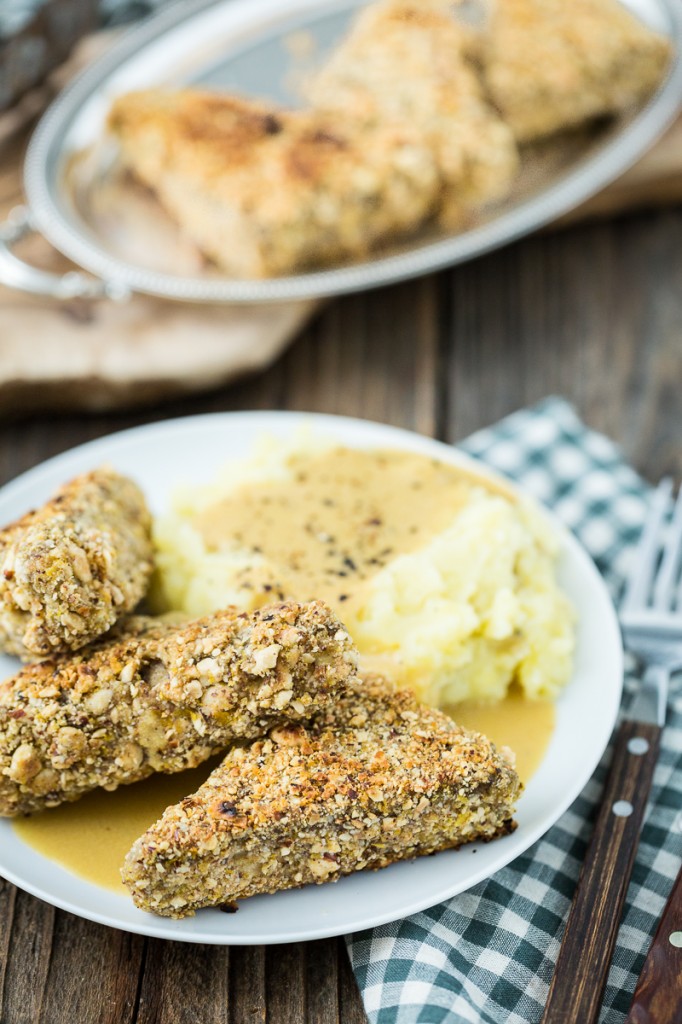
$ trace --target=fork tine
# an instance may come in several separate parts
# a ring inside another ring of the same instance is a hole
[[[664,521],[672,491],[672,478],[666,478],[661,481],[654,494],[635,555],[635,562],[630,573],[622,606],[624,612],[633,611],[646,605],[654,573],[659,546],[659,532]]]
[[[661,564],[654,583],[653,603],[656,610],[667,611],[672,609],[675,595],[675,583],[679,568],[680,553],[682,549],[682,490],[679,491],[675,506],[669,533],[664,546]]]

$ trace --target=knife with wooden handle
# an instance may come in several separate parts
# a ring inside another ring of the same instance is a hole
[[[672,890],[647,956],[633,998],[626,1024],[671,1024],[682,1020],[682,868]]]
[[[620,725],[616,738],[611,768],[591,840],[578,882],[542,1018],[542,1024],[596,1024],[621,918],[657,759],[661,728],[654,724],[626,720]]]
[[[673,499],[673,481],[665,478],[654,492],[635,554],[619,612],[625,645],[646,667],[627,714],[617,731],[611,767],[591,840],[576,889],[545,1007],[542,1024],[596,1024],[629,884],[664,727],[671,673],[682,669],[682,610],[677,608],[677,590],[682,572],[682,491]],[[652,1024],[682,1024],[680,1016],[651,1017]]]

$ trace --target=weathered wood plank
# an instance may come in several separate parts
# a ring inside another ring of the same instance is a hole
[[[16,888],[0,877],[0,921],[3,925],[0,929],[0,1008],[2,1008],[4,984],[10,949],[10,936],[14,920],[14,913],[17,894]]]
[[[574,402],[587,422],[620,441],[629,458],[652,478],[682,471],[682,425],[678,397],[682,366],[680,331],[682,324],[682,294],[677,284],[682,273],[682,254],[676,241],[682,226],[682,211],[673,210],[645,217],[630,217],[619,222],[586,225],[550,235],[539,236],[447,273],[451,298],[447,367],[448,390],[444,428],[447,438],[454,441],[522,406],[557,393]]]
[[[37,1024],[41,1019],[52,950],[55,919],[58,912],[48,905],[21,892],[17,892],[9,931],[8,954],[6,964],[0,1020],[5,1024]]]
[[[225,1024],[265,1024],[267,1017],[267,1005],[265,980],[266,972],[266,958],[265,947],[231,947],[230,952],[230,980],[228,1014]]]
[[[364,1009],[346,951],[343,939],[338,939],[339,985],[339,1024],[368,1024]]]
[[[434,434],[436,418],[436,366],[439,341],[438,305],[438,278],[426,278],[389,289],[345,297],[322,310],[314,324],[281,360],[283,387],[281,405],[286,408],[367,418]]]
[[[77,1021],[86,1024],[131,1024],[135,1012],[138,976],[144,940],[128,933],[112,930],[63,912],[57,912],[49,948],[48,969],[40,1015],[30,1019],[34,1024],[70,1024]]]
[[[135,1024],[225,1024],[228,1002],[229,974],[229,948],[207,946],[148,939]]]
[[[267,947],[265,955],[265,976],[267,1017],[268,1021],[304,1022],[307,1020],[305,975],[307,947],[303,944],[289,944]]]
[[[329,939],[306,944],[305,978],[306,1000],[306,1024],[346,1024],[340,1014],[339,999],[339,947],[336,939]]]

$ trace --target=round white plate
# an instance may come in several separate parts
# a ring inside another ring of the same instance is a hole
[[[519,801],[517,832],[489,844],[476,844],[372,872],[358,873],[334,883],[244,900],[235,916],[208,909],[185,921],[164,920],[136,909],[130,899],[79,878],[20,841],[9,820],[0,820],[0,875],[49,903],[89,919],[125,930],[168,939],[217,944],[266,944],[314,939],[352,932],[399,918],[434,905],[475,885],[520,855],[551,826],[581,791],[593,772],[608,741],[617,715],[622,685],[622,652],[618,622],[603,582],[587,554],[558,521],[549,516],[562,543],[558,576],[579,612],[575,673],[557,703],[557,726],[545,758]],[[115,434],[75,448],[27,472],[0,491],[0,523],[9,522],[46,500],[64,481],[106,462],[139,481],[155,514],[164,511],[177,484],[209,482],[224,462],[246,453],[255,437],[268,432],[284,438],[308,421],[317,435],[329,435],[348,446],[397,448],[421,453],[496,478],[488,469],[447,445],[384,425],[340,417],[273,412],[215,414],[163,422]],[[13,658],[0,657],[0,679],[11,675],[19,665]]]

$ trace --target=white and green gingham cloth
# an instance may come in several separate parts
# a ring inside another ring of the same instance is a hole
[[[582,794],[549,832],[523,855],[484,882],[442,904],[400,921],[347,937],[351,961],[371,1024],[531,1024],[540,1021],[577,878],[582,864],[610,758],[610,749]],[[646,511],[650,487],[627,465],[616,445],[586,428],[568,403],[552,397],[470,437],[461,447],[522,485],[557,514],[590,552],[617,602]],[[627,1014],[638,975],[682,859],[682,693],[673,691],[650,803],[646,816],[600,1018],[600,1024],[621,1024]],[[630,701],[635,677],[626,680],[625,706]]]

